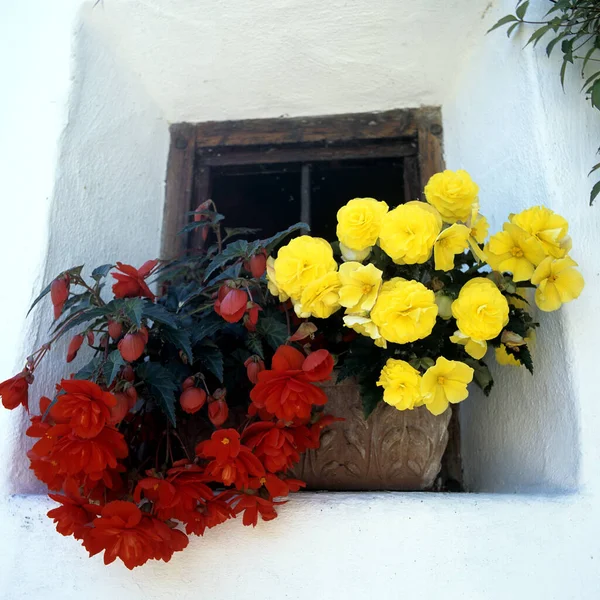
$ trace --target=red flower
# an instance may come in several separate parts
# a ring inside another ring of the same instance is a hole
[[[62,422],[68,422],[76,436],[83,438],[92,438],[99,434],[111,416],[111,408],[117,404],[116,398],[110,393],[103,390],[96,384],[90,381],[82,380],[63,380],[60,385],[63,394],[59,393],[57,401],[52,410],[53,417]]]
[[[154,300],[155,296],[150,290],[145,281],[151,274],[158,262],[157,260],[149,260],[142,265],[139,269],[135,269],[133,266],[117,262],[116,267],[121,273],[112,273],[113,278],[117,279],[117,283],[113,284],[112,290],[116,298],[125,298],[142,296]]]
[[[292,428],[289,430],[292,434],[299,452],[303,453],[308,449],[318,449],[320,446],[320,436],[323,429],[334,422],[343,421],[343,418],[338,418],[328,415],[321,414],[318,420],[310,426],[301,426]]]
[[[70,279],[68,274],[65,274],[52,281],[50,293],[51,295],[51,299],[54,309],[54,315],[55,321],[61,315],[65,303],[68,298],[69,292],[69,287]]]
[[[84,540],[84,546],[92,556],[104,550],[104,564],[110,564],[117,558],[121,559],[127,568],[132,569],[143,564],[149,560],[155,558],[169,561],[173,552],[183,550],[187,545],[188,539],[182,532],[172,529],[156,519],[144,515],[134,503],[118,500],[109,503],[103,508],[100,517],[93,521],[94,526]]]
[[[115,425],[121,422],[132,408],[132,400],[128,394],[123,392],[115,392],[114,395],[116,402],[114,406],[110,407],[110,415],[106,422],[110,425]],[[132,387],[127,390],[132,390],[135,394],[135,388]],[[133,401],[134,405],[135,401]]]
[[[224,463],[238,455],[241,446],[240,441],[240,434],[234,429],[224,429],[213,433],[210,440],[206,440],[198,444],[196,448],[196,456],[213,457],[220,463]]]
[[[217,299],[215,303],[215,312],[228,322],[233,323],[237,322],[242,319],[247,309],[248,297],[247,293],[243,290],[222,285],[219,290]]]
[[[133,497],[136,503],[141,502],[142,495],[153,503],[155,510],[163,511],[171,508],[177,504],[177,489],[167,481],[157,477],[147,477],[139,481],[135,489]]]
[[[327,350],[321,349],[309,354],[303,363],[302,368],[305,373],[307,378],[311,381],[320,382],[325,381],[329,379],[334,366],[334,362],[332,356]]]
[[[28,411],[28,388],[33,379],[32,375],[26,368],[22,372],[5,381],[0,384],[0,395],[3,406],[7,409],[11,410],[22,404]]]
[[[266,269],[266,260],[267,262],[266,252],[263,250],[262,252],[251,257],[249,262],[248,269],[251,273],[254,278],[258,279],[265,273]]]
[[[200,410],[205,403],[207,398],[206,392],[202,389],[194,387],[189,387],[183,391],[179,399],[180,404],[182,408],[186,413],[193,414]]]
[[[244,325],[247,330],[251,332],[256,331],[256,327],[258,320],[259,312],[262,310],[261,307],[254,303],[249,303],[249,308],[247,309],[247,313],[244,317]]]
[[[277,513],[274,508],[275,503],[271,500],[267,500],[256,495],[242,494],[233,511],[235,515],[239,514],[243,511],[243,524],[246,526],[256,526],[259,514],[265,522],[277,518]]]
[[[265,370],[265,365],[263,360],[258,356],[254,355],[247,359],[244,364],[247,370],[247,374],[248,378],[251,383],[256,384],[258,380],[258,373]]]
[[[214,527],[223,523],[235,515],[227,502],[219,497],[217,497],[199,506],[195,511],[187,515],[185,520],[186,526],[186,533],[190,534],[203,535],[206,529]]]
[[[68,363],[72,362],[76,358],[77,353],[84,341],[84,337],[81,333],[73,337],[69,343],[66,361]]]
[[[145,334],[143,331],[126,334],[123,339],[120,340],[118,344],[118,349],[123,359],[128,362],[132,362],[138,359],[143,353],[148,339],[147,330]]]
[[[208,411],[208,415],[211,422],[215,427],[219,427],[223,425],[227,420],[229,415],[229,411],[227,403],[224,399],[217,399],[210,401],[209,399]]]
[[[313,405],[324,405],[327,401],[327,396],[322,389],[311,384],[315,381],[320,381],[329,376],[333,365],[333,361],[328,361],[323,355],[310,361],[300,352],[290,346],[280,346],[273,357],[271,370],[265,370],[258,374],[258,382],[250,393],[250,397],[256,409],[265,409],[271,414],[284,421],[305,420],[310,417]]]
[[[250,481],[250,487],[257,489],[263,486],[266,488],[271,498],[288,496],[290,492],[296,492],[301,488],[305,487],[306,483],[300,480],[294,479],[282,479],[272,473],[268,473],[261,477]]]
[[[293,431],[280,423],[262,421],[252,424],[244,430],[242,437],[243,443],[254,452],[264,465],[267,471],[273,473],[286,471],[292,467],[300,460],[300,455],[296,446]]]
[[[66,486],[66,495],[49,494],[49,497],[62,505],[47,512],[48,517],[54,520],[58,532],[65,536],[73,535],[77,539],[83,539],[85,534],[90,529],[86,526],[100,513],[98,507],[90,504],[80,494],[75,484],[71,481]]]

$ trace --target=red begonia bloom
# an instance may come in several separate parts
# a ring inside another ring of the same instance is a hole
[[[247,309],[247,313],[244,317],[244,325],[247,330],[251,332],[256,332],[256,326],[258,321],[259,313],[262,310],[261,307],[254,303],[249,303],[249,307]]]
[[[253,277],[258,279],[265,273],[266,269],[266,263],[267,259],[265,250],[251,257],[246,268],[250,271]]]
[[[82,334],[78,334],[73,337],[70,342],[68,348],[66,362],[68,363],[72,362],[75,358],[79,349],[82,345],[84,340],[84,336]]]
[[[227,420],[229,415],[229,411],[227,403],[224,399],[220,399],[209,402],[208,409],[208,415],[211,422],[215,427],[219,427],[223,425]]]
[[[320,436],[323,429],[335,422],[345,420],[342,418],[337,418],[331,415],[325,415],[321,414],[318,420],[310,426],[301,426],[288,429],[294,437],[296,447],[301,454],[308,449],[318,449],[320,446]]]
[[[243,524],[246,526],[256,526],[259,513],[264,521],[269,521],[277,518],[277,513],[274,508],[275,503],[271,500],[267,500],[256,495],[243,494],[233,510],[235,515],[239,514],[243,511]]]
[[[113,321],[108,321],[108,334],[113,340],[117,340],[121,336],[123,328],[121,323]]]
[[[118,349],[123,359],[128,362],[132,362],[140,358],[144,351],[148,338],[146,329],[146,334],[142,331],[126,334],[123,339],[120,340],[118,344]]]
[[[68,298],[69,292],[69,285],[70,279],[67,273],[64,275],[59,277],[52,281],[51,286],[50,293],[54,311],[54,315],[55,321],[61,315],[65,303]]]
[[[254,489],[258,489],[263,486],[266,488],[271,498],[288,496],[290,492],[295,492],[306,486],[306,483],[300,480],[294,479],[283,479],[271,473],[267,473],[263,476],[250,481],[250,487]]]
[[[111,409],[117,404],[117,400],[113,394],[103,390],[96,384],[90,381],[82,380],[63,380],[60,385],[63,394],[59,393],[57,401],[52,410],[53,417],[62,422],[68,422],[75,435],[82,438],[92,438],[99,434],[111,416]]]
[[[250,397],[256,409],[266,409],[269,413],[286,422],[292,422],[296,420],[305,420],[309,418],[314,405],[318,406],[323,405],[327,402],[327,397],[324,391],[312,383],[328,378],[333,367],[333,361],[329,362],[324,356],[312,361],[317,364],[308,363],[302,353],[290,346],[280,346],[273,357],[271,370],[266,370],[258,374],[258,384],[251,390]],[[306,363],[307,370],[303,370]]]
[[[296,446],[293,432],[280,423],[262,421],[254,423],[245,429],[242,436],[243,443],[254,452],[264,465],[267,471],[273,473],[286,471],[295,465],[300,459],[300,455]]]
[[[110,407],[110,415],[106,422],[110,425],[115,425],[121,422],[132,408],[131,399],[127,393],[121,392],[116,392],[114,395],[116,402],[114,406]],[[135,388],[131,387],[130,389],[135,391]]]
[[[258,380],[258,373],[265,370],[265,365],[263,360],[258,356],[254,355],[249,358],[243,363],[246,368],[248,378],[251,383],[256,384]]]
[[[248,297],[246,291],[235,288],[231,288],[226,285],[222,285],[219,290],[217,299],[214,306],[215,312],[228,322],[233,323],[240,321],[244,315],[247,309]]]
[[[25,370],[9,379],[0,383],[0,395],[4,408],[12,410],[22,404],[28,411],[28,387],[32,380],[32,375],[26,368]]]
[[[234,429],[224,429],[213,433],[210,440],[206,440],[198,444],[196,448],[196,455],[209,458],[215,458],[220,463],[226,463],[229,459],[237,457],[241,447],[240,440],[240,434]]]
[[[112,276],[118,281],[112,286],[112,290],[116,298],[125,298],[142,296],[153,300],[156,298],[147,285],[145,280],[151,273],[156,266],[158,262],[157,260],[149,260],[138,269],[130,265],[117,262],[116,266],[119,272],[113,272]]]
[[[320,349],[308,355],[303,363],[302,368],[307,378],[311,381],[320,382],[328,380],[330,378],[334,365],[333,357],[331,355],[326,349]]]
[[[185,520],[185,527],[186,533],[190,534],[203,535],[206,529],[214,527],[223,523],[234,516],[233,512],[229,504],[224,500],[219,497],[215,498],[198,507],[194,512],[188,514]]]
[[[99,507],[88,503],[86,498],[82,497],[79,492],[76,485],[72,481],[66,485],[66,494],[62,495],[54,494],[48,496],[62,506],[52,509],[46,515],[55,521],[57,531],[65,536],[73,535],[77,539],[83,539],[86,531],[90,529],[86,526],[99,514]]]

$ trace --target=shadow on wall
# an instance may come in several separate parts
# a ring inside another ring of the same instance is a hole
[[[61,137],[59,159],[50,216],[49,244],[42,285],[67,268],[82,264],[93,266],[119,260],[138,266],[148,259],[158,256],[164,197],[164,183],[169,139],[168,126],[160,110],[147,94],[137,75],[129,70],[95,27],[89,7],[84,7],[76,28],[72,87],[68,123]],[[45,490],[30,472],[26,451],[31,445],[22,434],[28,423],[26,414],[13,419],[10,449],[12,456],[4,461],[12,469],[8,475],[8,493],[38,493]],[[44,394],[52,398],[55,382],[86,364],[85,353],[68,366],[64,361],[68,340],[63,339],[36,372],[36,381],[29,395],[32,412],[38,412],[38,398]],[[45,300],[36,308],[27,325],[26,344],[29,352],[46,341],[52,313],[49,302]]]

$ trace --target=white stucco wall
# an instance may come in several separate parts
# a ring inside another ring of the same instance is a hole
[[[27,473],[20,437],[24,420],[17,414],[0,411],[0,451],[5,467],[0,478],[0,598],[165,598],[172,596],[295,598],[427,597],[488,598],[599,598],[600,489],[598,482],[600,411],[597,405],[593,343],[600,331],[597,303],[599,288],[594,251],[600,229],[598,208],[586,207],[590,183],[586,176],[600,137],[600,121],[578,93],[576,75],[562,93],[555,64],[499,34],[484,36],[489,25],[512,8],[512,2],[473,0],[292,1],[255,2],[166,0],[106,0],[95,8],[76,0],[56,3],[22,0],[17,7],[0,7],[0,45],[6,92],[0,96],[0,152],[4,189],[0,210],[3,285],[0,313],[12,315],[1,323],[0,379],[13,374],[49,322],[41,310],[25,324],[26,306],[48,276],[81,261],[92,265],[119,258],[136,264],[158,253],[169,122],[365,111],[424,105],[442,105],[447,166],[468,169],[480,185],[483,210],[497,228],[509,211],[542,202],[569,218],[575,251],[588,285],[581,299],[554,315],[541,315],[536,375],[497,369],[497,387],[489,399],[473,395],[463,406],[463,450],[467,482],[480,494],[301,494],[281,509],[281,519],[249,530],[234,522],[210,532],[166,565],[152,564],[131,573],[119,565],[104,569],[99,558],[89,559],[73,540],[57,535],[45,514],[50,503],[41,496],[13,496],[38,490]],[[56,362],[38,376],[37,392],[49,388],[59,366]]]

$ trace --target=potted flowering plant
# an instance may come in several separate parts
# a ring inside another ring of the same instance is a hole
[[[487,239],[488,221],[479,213],[478,188],[465,171],[446,171],[432,177],[425,189],[425,201],[411,201],[390,210],[386,203],[369,198],[355,198],[338,211],[337,241],[332,243],[304,234],[281,246],[288,236],[307,228],[301,223],[270,238],[247,241],[239,237],[257,233],[244,228],[222,230],[220,216],[211,200],[198,207],[184,231],[198,230],[204,244],[191,254],[171,262],[148,261],[138,269],[120,262],[95,268],[87,282],[81,266],[62,272],[37,298],[34,305],[50,294],[55,318],[49,342],[31,354],[22,372],[0,384],[0,395],[5,408],[28,407],[28,389],[38,365],[61,337],[71,335],[66,360],[71,363],[87,342],[92,356],[87,364],[59,382],[54,393],[42,398],[26,435],[36,440],[28,455],[35,476],[47,485],[59,506],[49,512],[61,534],[75,536],[92,555],[103,552],[106,564],[120,558],[129,569],[153,559],[170,560],[173,553],[186,547],[189,534],[199,534],[242,513],[245,526],[274,518],[280,500],[306,484],[291,475],[305,452],[319,452],[322,430],[341,426],[322,408],[350,376],[356,379],[366,419],[383,402],[394,414],[426,419],[445,433],[451,406],[466,399],[472,380],[488,394],[493,383],[484,359],[488,345],[494,347],[497,361],[533,369],[530,347],[537,324],[530,313],[527,292],[535,287],[535,303],[543,310],[555,310],[581,293],[583,280],[570,256],[566,220],[545,207],[535,207],[511,216],[501,231]],[[428,478],[435,477],[447,438],[439,434],[439,453],[429,459]],[[105,288],[108,275],[114,279],[111,296]],[[147,283],[152,276],[159,288],[157,295]],[[335,365],[337,383],[328,383]],[[354,433],[346,431],[346,441],[352,445]]]

